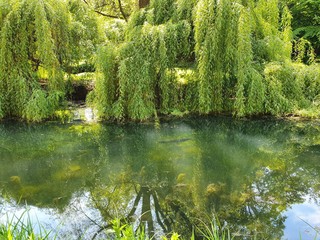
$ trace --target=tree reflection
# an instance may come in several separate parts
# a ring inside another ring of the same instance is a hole
[[[121,219],[125,222],[136,220],[136,228],[143,225],[151,237],[158,231],[165,233],[176,231],[185,236],[191,233],[193,227],[201,228],[204,224],[210,224],[212,216],[216,216],[222,222],[227,222],[232,231],[242,239],[246,236],[256,237],[266,239],[280,239],[283,235],[285,217],[283,213],[293,204],[303,202],[306,195],[315,187],[314,182],[297,159],[297,155],[301,155],[306,147],[297,147],[296,139],[301,129],[289,123],[281,122],[276,124],[263,122],[257,123],[217,121],[212,123],[205,122],[202,126],[189,124],[186,132],[173,134],[173,136],[163,134],[150,141],[147,134],[139,129],[139,133],[124,132],[124,136],[129,136],[133,134],[135,138],[129,138],[121,143],[122,149],[126,149],[126,160],[123,164],[123,172],[108,181],[114,187],[116,181],[121,182],[122,190],[102,196],[98,196],[96,187],[92,192],[98,209],[102,212],[109,212],[113,210],[113,214],[104,214],[106,222],[118,217],[121,211]],[[185,166],[178,165],[181,159],[191,165]],[[189,139],[186,141],[179,141],[179,139]],[[124,176],[131,180],[126,182]],[[104,228],[112,226],[107,224]],[[108,206],[103,205],[108,202]],[[164,144],[168,142],[169,146]]]
[[[193,228],[196,237],[201,238],[201,229],[210,223],[215,216],[222,224],[226,223],[237,238],[280,239],[283,235],[285,217],[283,213],[294,204],[304,202],[306,196],[319,200],[320,179],[319,174],[320,139],[319,126],[308,123],[294,123],[282,121],[263,120],[257,121],[233,120],[226,118],[207,118],[202,120],[175,121],[161,124],[161,130],[155,130],[152,125],[80,125],[75,125],[50,129],[32,129],[23,133],[20,140],[8,140],[10,134],[0,129],[6,137],[6,148],[19,147],[15,154],[16,160],[2,168],[0,181],[3,194],[13,198],[26,200],[28,204],[59,209],[60,213],[70,208],[70,202],[76,193],[87,192],[86,199],[101,213],[94,218],[87,216],[91,224],[97,225],[92,235],[98,236],[114,224],[114,219],[118,219],[123,223],[133,223],[135,230],[143,228],[150,237],[177,232],[185,238],[190,237]],[[5,163],[13,153],[2,151],[2,155]],[[80,207],[75,203],[74,211],[81,211]],[[25,166],[30,170],[24,171]],[[28,153],[27,148],[33,151]]]

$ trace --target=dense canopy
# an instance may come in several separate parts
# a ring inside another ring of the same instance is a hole
[[[159,114],[183,115],[187,113],[204,114],[231,113],[237,117],[269,114],[274,115],[296,114],[318,116],[320,101],[320,69],[315,54],[318,48],[318,16],[314,17],[313,9],[304,0],[299,4],[292,0],[198,0],[160,0],[142,1],[124,0],[120,1],[80,0],[0,0],[0,13],[1,48],[0,57],[0,118],[17,117],[32,121],[39,121],[54,117],[56,110],[63,108],[71,74],[86,71],[95,71],[94,90],[87,99],[102,119],[121,120],[125,119],[140,120],[158,118]],[[309,21],[315,31],[312,36],[307,32],[308,17],[314,21]],[[309,14],[300,15],[298,11],[303,6]]]
[[[263,114],[281,115],[294,112],[300,109],[314,107],[318,104],[320,86],[319,67],[311,64],[314,56],[309,61],[310,66],[299,64],[307,55],[302,45],[296,52],[296,62],[291,61],[293,36],[291,26],[292,17],[287,6],[278,0],[264,1],[237,1],[225,0],[217,1],[205,0],[195,1],[177,0],[151,1],[150,6],[133,14],[125,27],[123,39],[110,38],[105,48],[100,51],[98,65],[99,75],[96,88],[96,105],[102,118],[127,118],[139,120],[160,114],[193,112],[202,114],[227,112],[239,116]]]
[[[83,7],[79,1],[70,1],[42,0],[11,0],[7,1],[0,0],[0,28],[1,32],[0,39],[1,43],[0,50],[0,117],[17,117],[26,119],[32,121],[39,121],[51,117],[56,109],[60,107],[65,95],[65,74],[73,64],[77,64],[81,60],[89,60],[97,40],[97,25],[95,19],[86,14],[87,9]],[[91,28],[89,33],[87,27]],[[81,19],[78,17],[81,12]]]

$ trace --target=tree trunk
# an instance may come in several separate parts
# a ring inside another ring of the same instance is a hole
[[[149,5],[150,0],[139,0],[139,7],[140,9],[145,7]]]

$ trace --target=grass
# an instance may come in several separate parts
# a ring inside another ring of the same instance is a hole
[[[27,209],[18,219],[15,215],[11,218],[7,217],[7,223],[4,224],[0,224],[0,240],[46,240],[57,239],[57,235],[52,237],[51,231],[47,231],[38,221],[35,226],[32,222]],[[148,237],[143,228],[135,231],[133,225],[129,223],[124,225],[121,221],[116,219],[112,221],[112,229],[105,230],[106,235],[106,239],[125,240],[152,240],[156,237]],[[232,238],[230,232],[227,227],[221,227],[218,221],[214,220],[209,226],[205,225],[203,229],[197,229],[197,232],[201,234],[201,239],[210,240],[231,240]],[[177,233],[173,232],[168,236],[164,236],[160,239],[165,240],[180,240],[184,239]],[[194,230],[190,240],[195,240]]]
[[[35,227],[33,222],[32,222],[27,210],[25,210],[21,215],[19,218],[15,216],[11,217],[10,219],[8,215],[7,216],[7,222],[4,224],[0,224],[0,240],[38,240],[55,239],[56,237],[50,235],[51,231],[47,231],[38,221],[37,225],[39,228],[38,232],[35,231]]]
[[[310,228],[314,230],[315,234],[314,240],[317,240],[318,238],[318,236],[320,233],[319,229],[318,229],[314,227],[313,226],[303,219],[299,217],[299,219],[309,226]],[[300,234],[300,239],[302,239],[301,232]]]
[[[201,239],[210,240],[230,240],[234,238],[231,235],[230,231],[226,225],[221,226],[220,222],[215,218],[211,221],[211,224],[209,225],[205,224],[201,224],[204,226],[203,229],[198,229],[199,232],[203,238]],[[195,239],[190,239],[193,240]]]
[[[107,234],[111,234],[108,236],[112,236],[111,239],[122,240],[146,240],[151,239],[149,240],[157,239],[154,237],[148,237],[144,230],[145,229],[138,229],[136,232],[132,224],[124,224],[119,221],[121,220],[115,220],[111,221],[112,229],[105,230]],[[195,227],[198,234],[198,238],[197,239],[195,235],[193,230],[192,232],[192,236],[188,239],[193,240],[198,239],[199,237],[204,240],[231,240],[233,239],[227,225],[221,226],[220,222],[216,219],[212,219],[214,220],[208,225],[203,222],[200,224],[204,227],[199,228]],[[166,236],[162,236],[160,240],[182,240],[187,238],[181,237],[178,233],[174,232]]]
[[[3,224],[0,224],[0,240],[53,240],[58,238],[58,236],[51,234],[51,231],[47,231],[38,221],[35,226],[32,222],[27,209],[18,219],[15,215],[10,219],[7,215],[7,223]],[[213,219],[209,225],[203,222],[199,224],[203,227],[196,227],[194,232],[192,230],[192,236],[187,240],[194,240],[199,238],[205,240],[231,240],[234,238],[231,233],[230,230],[225,223],[222,227],[218,219]],[[148,237],[143,228],[136,231],[135,232],[133,224],[124,224],[118,219],[116,219],[111,222],[112,229],[105,229],[105,239],[124,240],[152,240],[157,238],[155,237]],[[177,233],[173,232],[167,236],[162,236],[160,240],[180,240],[187,239],[182,237]],[[301,219],[304,222],[310,226],[316,233],[315,240],[320,232],[302,219]],[[195,230],[197,233],[197,238],[195,235]],[[302,239],[301,235],[299,239]]]

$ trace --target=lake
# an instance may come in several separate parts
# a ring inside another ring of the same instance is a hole
[[[251,120],[237,120],[226,117],[191,118],[161,122],[160,129],[153,124],[132,123],[126,124],[94,123],[90,124],[80,123],[61,124],[55,123],[31,124],[4,122],[0,123],[0,222],[16,221],[18,217],[29,218],[37,226],[52,230],[52,234],[62,239],[75,239],[108,238],[108,233],[101,231],[102,227],[108,225],[114,219],[125,219],[132,222],[134,228],[143,225],[148,233],[156,238],[168,232],[176,231],[187,239],[195,225],[209,224],[213,219],[218,219],[221,225],[228,227],[237,239],[301,239],[318,239],[316,233],[320,231],[320,123],[316,121],[296,121],[267,119]]]

